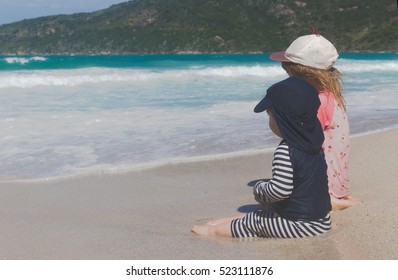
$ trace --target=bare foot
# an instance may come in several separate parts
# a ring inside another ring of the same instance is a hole
[[[207,236],[209,235],[209,230],[210,226],[206,224],[202,225],[196,225],[190,230],[194,233],[198,235],[202,235]]]
[[[334,211],[343,210],[352,206],[356,204],[356,202],[351,196],[347,196],[342,198],[337,198],[331,195],[330,197],[331,197],[332,210]]]

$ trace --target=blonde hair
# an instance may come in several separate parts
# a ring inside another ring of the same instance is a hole
[[[327,70],[318,69],[290,62],[282,62],[282,67],[288,74],[290,76],[298,78],[302,78],[312,85],[319,91],[324,90],[328,90],[333,93],[334,96],[338,103],[346,110],[345,102],[344,98],[342,94],[343,89],[342,84],[342,74],[337,69],[333,67]]]

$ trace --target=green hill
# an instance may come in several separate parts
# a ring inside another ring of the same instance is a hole
[[[396,0],[323,0],[303,0],[299,1],[287,0],[272,1],[268,0],[135,0],[112,6],[106,9],[90,13],[50,16],[17,22],[0,26],[0,54],[103,54],[200,52],[205,53],[221,52],[228,53],[266,52],[283,49],[296,37],[307,33],[310,26],[315,26],[327,38],[336,44],[339,51],[398,51],[398,16]]]

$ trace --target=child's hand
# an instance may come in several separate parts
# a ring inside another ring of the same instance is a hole
[[[272,203],[268,203],[264,201],[259,200],[255,197],[256,200],[259,204],[262,209],[267,209],[271,204]]]
[[[262,208],[269,208],[267,207],[271,204],[268,200],[265,194],[264,187],[270,180],[271,179],[266,179],[262,180],[256,180],[256,182],[253,188],[253,193],[255,200],[259,203]]]
[[[247,184],[249,187],[253,187],[259,182],[267,182],[271,179],[256,179],[258,180],[254,180],[247,183]]]

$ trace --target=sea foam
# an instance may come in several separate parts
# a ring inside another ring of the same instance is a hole
[[[27,64],[33,61],[45,61],[48,59],[44,57],[35,56],[33,57],[9,57],[3,58],[3,60],[10,64],[23,64],[21,65]]]
[[[77,86],[88,83],[93,84],[113,82],[149,82],[162,80],[175,81],[182,79],[190,79],[200,77],[205,77],[209,78],[214,77],[228,78],[249,77],[261,77],[268,78],[283,75],[283,70],[276,66],[266,67],[259,66],[247,67],[232,67],[227,67],[196,69],[173,70],[161,71],[157,70],[153,71],[143,69],[139,70],[131,69],[95,68],[88,68],[69,70],[52,70],[12,71],[2,72],[0,76],[0,88],[30,88],[40,86]]]
[[[167,56],[159,63],[153,61],[153,56],[140,56],[143,66],[125,67],[124,60],[138,57],[115,57],[123,67],[111,67],[114,58],[104,57],[53,57],[37,58],[21,57],[7,61],[1,58],[0,85],[0,146],[3,150],[0,154],[0,180],[36,179],[70,175],[96,170],[118,170],[164,162],[174,162],[179,160],[274,147],[279,140],[268,129],[266,114],[253,114],[253,107],[265,95],[267,87],[287,76],[279,63],[273,61],[253,62],[253,56],[239,57],[239,61],[233,61],[237,57],[225,55],[222,61],[217,57],[203,61],[195,57],[195,61],[185,61],[191,57],[182,57]],[[398,119],[396,91],[398,84],[396,77],[398,60],[376,60],[369,55],[370,59],[339,59],[335,66],[343,72],[344,90],[352,134],[361,133],[385,127],[396,126]],[[69,60],[72,65],[68,69],[63,62]],[[39,66],[43,68],[29,70],[29,67]],[[106,66],[99,66],[106,59]],[[45,66],[51,65],[55,69],[49,69]],[[25,59],[31,61],[23,65]]]

